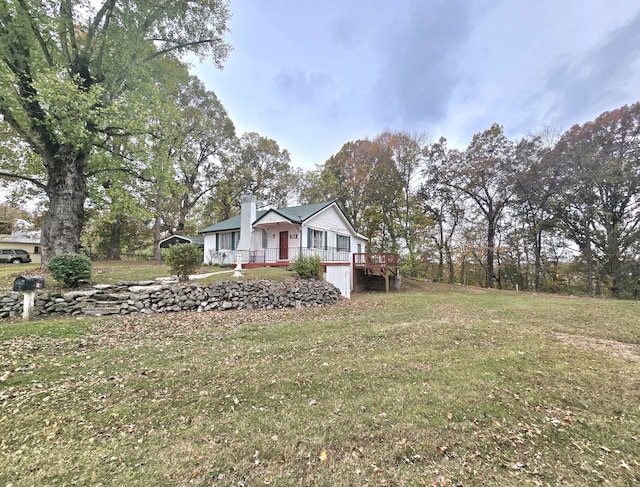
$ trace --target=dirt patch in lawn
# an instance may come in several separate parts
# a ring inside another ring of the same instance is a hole
[[[622,342],[610,339],[568,334],[564,333],[555,333],[551,336],[561,341],[591,352],[602,353],[607,353],[623,359],[634,361],[640,361],[640,345],[636,344]]]

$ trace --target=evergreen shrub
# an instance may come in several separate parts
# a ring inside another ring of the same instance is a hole
[[[322,279],[322,260],[316,255],[309,256],[301,255],[291,264],[291,268],[300,278],[309,279],[313,278],[318,279]]]
[[[78,287],[80,283],[90,281],[92,273],[92,263],[88,256],[81,254],[60,254],[52,257],[48,264],[48,269],[52,276],[55,280],[62,283],[66,287],[73,288]]]
[[[195,244],[180,244],[171,246],[167,249],[163,250],[163,258],[167,264],[178,277],[179,281],[188,281],[189,274],[193,274],[203,263],[204,256],[202,248]]]

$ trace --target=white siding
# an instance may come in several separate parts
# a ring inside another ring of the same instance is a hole
[[[251,250],[258,250],[262,249],[262,229],[252,229],[251,244]]]
[[[237,261],[237,251],[234,251],[226,249],[220,249],[220,251],[216,251],[216,233],[204,234],[204,263],[208,265],[231,265]]]
[[[305,225],[317,229],[326,230],[332,232],[335,236],[336,232],[345,235],[351,235],[351,231],[349,227],[343,219],[336,207],[332,205],[309,219],[305,221]]]
[[[337,235],[350,236],[352,242],[354,237],[350,227],[345,221],[338,209],[334,206],[330,206],[312,217],[305,221],[303,232],[303,240],[302,244],[306,249],[307,245],[308,233],[307,228],[311,228],[315,230],[327,231],[327,239],[326,241],[327,247],[335,249],[337,245]]]
[[[204,234],[204,263],[208,265],[212,263],[212,252],[215,252],[215,234]]]
[[[367,242],[365,239],[358,237],[352,237],[351,240],[351,253],[355,253],[359,252],[358,249],[358,244],[360,244],[361,248],[360,252],[365,253],[366,251],[366,246]]]
[[[267,224],[280,223],[290,223],[290,221],[278,214],[274,212],[269,212],[263,216],[258,222],[259,225]]]
[[[350,295],[352,283],[352,274],[350,265],[327,265],[326,270],[326,280],[336,286],[344,297],[350,299]]]

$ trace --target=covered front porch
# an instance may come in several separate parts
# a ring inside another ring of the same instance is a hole
[[[301,255],[306,257],[315,256],[319,257],[323,263],[336,263],[340,262],[350,264],[350,252],[334,248],[319,249],[311,248],[289,247],[277,247],[246,251],[239,250],[234,252],[237,261],[238,256],[241,260],[243,267],[276,266],[287,266]]]

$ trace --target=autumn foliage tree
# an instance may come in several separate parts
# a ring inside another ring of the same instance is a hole
[[[291,190],[295,185],[298,174],[291,164],[290,155],[286,149],[280,147],[276,141],[254,132],[249,132],[231,141],[220,169],[215,189],[208,194],[205,213],[211,216],[217,222],[231,217],[239,213],[242,195],[246,193],[253,193],[262,206],[282,207],[287,205],[291,196]]]
[[[415,198],[418,187],[417,179],[420,167],[423,162],[424,136],[397,132],[383,132],[373,139],[362,139],[345,143],[339,151],[328,159],[319,171],[316,182],[320,189],[314,191],[320,199],[335,199],[356,229],[370,239],[370,250],[398,251],[402,247],[408,249],[412,258],[417,244],[416,231],[420,225],[419,219],[420,215],[416,210]]]
[[[370,206],[370,178],[373,167],[373,159],[371,155],[373,151],[373,143],[368,140],[358,140],[345,143],[340,150],[326,161],[322,168],[318,182],[321,186],[320,199],[332,199],[336,200],[355,229],[359,231],[364,231],[363,216],[366,208]]]
[[[471,142],[465,151],[447,150],[446,140],[442,139],[432,151],[433,156],[442,158],[438,166],[442,172],[441,176],[444,184],[461,193],[473,202],[478,213],[482,216],[486,230],[485,261],[485,287],[494,287],[495,278],[494,265],[496,250],[496,237],[499,223],[514,194],[515,145],[504,135],[502,126],[493,124],[489,129],[474,135]]]
[[[620,296],[632,293],[640,277],[635,274],[640,238],[640,102],[602,114],[593,121],[571,127],[562,137],[554,149],[553,155],[557,165],[562,168],[565,180],[563,190],[557,194],[555,201],[556,209],[564,234],[579,247],[588,273],[590,292],[597,291],[597,283],[590,282],[594,273],[607,286],[613,295]]]

